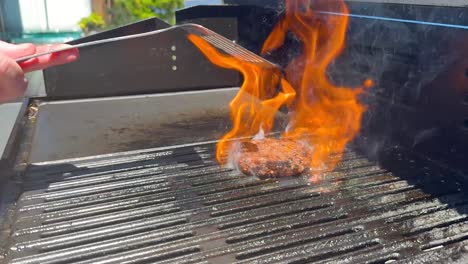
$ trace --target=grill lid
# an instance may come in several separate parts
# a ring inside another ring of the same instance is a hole
[[[413,171],[409,177],[401,178],[352,151],[346,152],[343,162],[336,171],[328,174],[320,184],[309,184],[306,178],[272,179],[265,180],[241,176],[237,172],[219,167],[213,157],[214,147],[212,143],[163,149],[31,165],[21,182],[22,188],[8,240],[6,260],[11,263],[176,263],[387,263],[392,261],[429,263],[461,258],[468,249],[468,198],[461,190],[459,185],[447,181],[442,170],[397,153],[397,159],[407,163],[406,171]]]

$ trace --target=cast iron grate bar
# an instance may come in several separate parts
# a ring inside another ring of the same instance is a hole
[[[23,177],[23,188],[12,223],[7,260],[11,263],[168,263],[316,263],[384,263],[388,261],[430,263],[462,256],[468,247],[468,197],[458,185],[448,181],[450,175],[440,169],[427,164],[418,164],[425,169],[419,172],[412,161],[412,173],[402,177],[375,164],[353,151],[347,151],[342,162],[336,171],[328,173],[320,183],[310,183],[307,177],[280,179],[261,179],[243,176],[233,170],[219,167],[214,160],[214,144],[201,144],[196,146],[119,154],[32,165]]]

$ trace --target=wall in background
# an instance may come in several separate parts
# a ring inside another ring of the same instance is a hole
[[[91,0],[9,0],[4,4],[3,8],[5,19],[5,27],[7,32],[49,32],[72,31],[80,31],[78,24],[80,19],[90,14],[92,9],[91,6]]]
[[[2,13],[2,20],[4,24],[2,29],[7,32],[21,32],[22,30],[22,25],[20,8],[18,0],[12,0],[8,1],[0,1]]]
[[[85,17],[90,15],[92,11],[92,7],[91,0],[47,0],[47,4],[49,23],[49,29],[52,31],[80,31],[78,24],[81,18]],[[21,0],[29,2],[32,0]]]

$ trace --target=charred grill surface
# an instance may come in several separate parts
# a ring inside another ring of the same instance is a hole
[[[384,263],[388,261],[430,263],[462,258],[468,249],[468,199],[461,186],[448,181],[451,176],[442,170],[404,156],[397,157],[400,161],[407,162],[412,176],[402,178],[390,171],[376,165],[357,153],[348,151],[337,171],[328,174],[320,184],[308,184],[307,178],[261,179],[243,176],[232,170],[220,168],[214,160],[214,145],[209,144],[194,146],[98,157],[55,163],[36,164],[28,169],[22,180],[22,191],[11,223],[5,260],[11,263],[185,263]]]

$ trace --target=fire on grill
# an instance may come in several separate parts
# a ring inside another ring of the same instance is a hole
[[[230,103],[232,128],[219,142],[217,148],[217,159],[222,165],[231,160],[240,167],[241,171],[249,175],[266,176],[292,176],[302,173],[307,166],[313,171],[311,180],[316,181],[320,171],[332,170],[336,167],[346,146],[359,133],[362,114],[366,107],[357,100],[364,88],[372,87],[372,80],[366,80],[362,87],[340,87],[333,84],[327,76],[327,68],[344,48],[348,19],[346,15],[338,16],[330,13],[348,14],[347,5],[342,1],[314,1],[312,5],[308,1],[287,0],[284,16],[275,27],[263,45],[262,53],[266,54],[282,46],[288,32],[292,32],[302,42],[302,50],[299,56],[290,61],[284,73],[276,72],[248,62],[242,62],[236,58],[219,52],[202,39],[193,35],[188,37],[211,62],[220,67],[239,70],[244,75],[244,82],[238,94]],[[289,123],[282,135],[281,139],[270,139],[250,141],[261,130],[268,134],[273,127],[275,113],[283,106],[287,106],[289,113]],[[243,151],[235,147],[236,138],[248,138],[245,143],[258,147],[258,151]],[[235,157],[230,159],[225,156]]]

